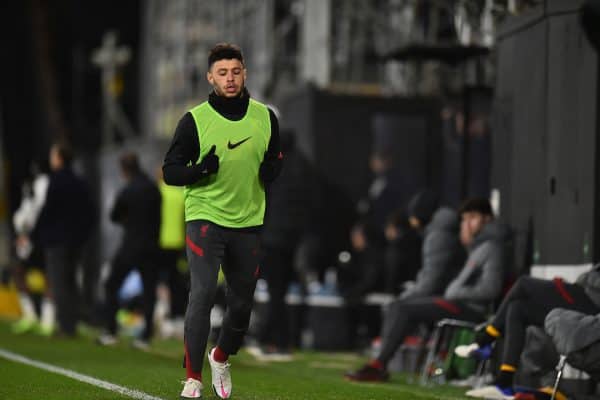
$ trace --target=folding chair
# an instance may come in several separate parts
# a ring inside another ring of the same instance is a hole
[[[427,355],[421,373],[420,384],[424,386],[428,384],[432,378],[437,378],[438,381],[445,379],[441,377],[446,373],[441,366],[436,366],[438,355],[446,333],[451,329],[465,329],[474,330],[482,324],[462,320],[450,319],[443,319],[438,321],[432,334]],[[476,371],[476,376],[482,376],[488,360],[481,360],[478,364]],[[449,352],[454,349],[448,349]]]
[[[580,379],[587,377],[593,384],[595,387],[600,381],[600,370],[586,368],[582,365],[580,365],[576,359],[570,358],[565,354],[561,354],[555,369],[557,373],[551,393],[551,400],[555,400],[559,392],[558,388],[561,381],[569,372],[566,372],[567,367],[571,367],[571,375],[573,372],[578,375]]]
[[[561,354],[559,360],[559,361],[556,367],[557,375],[554,384],[551,396],[551,400],[555,400],[556,394],[557,393],[559,384],[562,377],[563,372],[566,362],[567,356]]]

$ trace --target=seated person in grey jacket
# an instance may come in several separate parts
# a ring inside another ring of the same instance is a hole
[[[439,208],[433,215],[430,221],[423,229],[421,223],[422,217],[416,220],[415,214],[409,207],[410,223],[416,229],[423,231],[424,238],[421,250],[421,267],[417,273],[414,281],[406,282],[403,290],[398,297],[400,301],[408,299],[442,294],[447,285],[458,273],[465,258],[465,253],[459,239],[459,221],[458,214],[453,209],[446,207]]]
[[[467,395],[474,397],[500,399],[510,398],[514,395],[513,380],[524,345],[526,329],[530,325],[543,327],[545,318],[552,309],[559,308],[578,311],[588,314],[595,314],[600,312],[600,270],[598,266],[592,270],[581,275],[574,284],[567,283],[558,277],[552,280],[538,279],[527,276],[521,277],[513,286],[503,300],[490,324],[481,332],[477,335],[474,343],[457,347],[454,352],[461,357],[473,357],[482,358],[489,357],[490,351],[490,344],[500,337],[504,339],[504,345],[501,357],[501,364],[493,385],[469,391]]]
[[[468,258],[462,270],[447,287],[442,297],[423,296],[406,298],[395,303],[391,311],[392,322],[382,339],[382,348],[378,357],[370,361],[366,365],[354,372],[350,372],[345,375],[347,379],[359,381],[386,381],[389,376],[386,370],[387,364],[412,328],[420,323],[434,323],[445,318],[453,318],[477,322],[485,320],[485,312],[490,304],[500,295],[505,277],[504,254],[504,242],[508,233],[506,227],[495,222],[489,202],[484,199],[470,199],[465,202],[459,211],[462,219],[460,239],[468,249]]]
[[[408,299],[438,295],[442,295],[445,289],[453,278],[457,275],[465,261],[466,253],[459,239],[459,230],[460,222],[458,214],[455,210],[447,207],[442,207],[436,210],[432,208],[423,206],[423,192],[419,192],[413,197],[407,208],[411,228],[423,237],[420,252],[421,264],[414,281],[407,281],[402,284],[402,289],[396,301],[384,308],[383,323],[380,333],[382,337],[386,336],[394,321],[395,310],[398,304]]]

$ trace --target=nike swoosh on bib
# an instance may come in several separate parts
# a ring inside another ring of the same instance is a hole
[[[228,146],[227,144],[228,149],[233,149],[237,147],[251,138],[252,137],[248,137],[236,143],[231,143],[231,141],[228,141]]]

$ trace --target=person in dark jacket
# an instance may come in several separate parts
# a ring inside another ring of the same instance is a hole
[[[600,267],[579,276],[575,283],[568,283],[559,278],[549,280],[523,276],[513,285],[503,300],[490,324],[481,332],[477,335],[474,343],[457,347],[454,352],[461,357],[484,357],[488,355],[491,343],[502,337],[504,342],[500,368],[492,385],[472,390],[467,393],[470,397],[493,398],[506,398],[514,395],[513,380],[524,347],[526,328],[531,325],[540,327],[544,327],[544,321],[549,312],[557,307],[582,312],[588,314],[595,314],[600,312]]]
[[[342,262],[338,271],[340,287],[342,294],[348,302],[355,304],[360,301],[361,297],[370,292],[385,290],[384,277],[388,272],[399,272],[394,270],[390,271],[384,264],[387,257],[392,262],[400,261],[400,255],[398,251],[404,243],[397,243],[400,235],[396,235],[396,239],[393,244],[395,248],[391,254],[385,255],[387,245],[385,234],[390,218],[398,207],[405,208],[407,199],[405,183],[401,178],[393,156],[387,148],[381,148],[377,147],[370,156],[369,165],[373,178],[366,193],[358,202],[356,208],[358,219],[349,232],[351,248],[351,257],[349,261]]]
[[[258,349],[252,349],[258,358],[264,360],[285,360],[290,359],[291,342],[287,312],[285,308],[285,297],[289,284],[296,279],[294,268],[294,260],[299,243],[306,233],[312,218],[315,203],[312,185],[314,180],[309,162],[295,144],[295,133],[290,130],[280,130],[281,151],[286,155],[286,161],[277,180],[270,184],[267,193],[267,207],[261,239],[261,272],[268,285],[269,299],[266,312],[266,322],[262,327],[258,337],[260,345]]]
[[[169,308],[168,316],[169,320],[163,321],[165,329],[174,329],[180,319],[183,320],[187,303],[188,271],[180,271],[179,261],[184,254],[185,244],[184,193],[182,188],[168,185],[164,182],[162,168],[159,168],[157,174],[157,185],[161,194],[161,224],[159,238],[160,254],[159,259],[159,281],[168,287],[169,294],[168,298]]]
[[[414,280],[422,265],[422,255],[423,240],[426,236],[426,229],[438,207],[439,201],[438,197],[431,189],[421,189],[411,197],[406,208],[406,212],[400,211],[391,216],[385,230],[385,235],[387,242],[385,259],[386,281],[387,285],[403,285],[409,281]]]
[[[406,206],[408,199],[406,192],[406,188],[400,176],[399,170],[395,165],[395,161],[393,155],[389,153],[388,149],[376,149],[371,155],[369,159],[369,167],[372,174],[372,178],[367,193],[358,201],[356,209],[360,222],[370,226],[379,236],[383,236],[383,232],[385,227],[386,222],[391,214],[399,205]],[[367,238],[371,241],[373,238]]]
[[[385,367],[412,328],[418,323],[433,323],[444,318],[451,318],[472,321],[484,321],[486,308],[500,295],[505,276],[504,255],[504,243],[507,237],[507,231],[493,221],[493,215],[488,201],[483,199],[469,199],[461,206],[461,238],[469,250],[469,256],[459,275],[449,284],[442,297],[424,297],[410,298],[395,303],[391,311],[393,320],[382,341],[382,348],[379,355],[357,371],[346,373],[346,379],[358,381],[386,381],[389,377]]]
[[[389,219],[384,232],[386,241],[383,264],[384,268],[384,290],[386,293],[397,294],[407,282],[414,280],[422,264],[421,251],[423,238],[421,232],[419,232],[410,225],[408,215],[401,210],[394,213]]]
[[[128,152],[122,155],[120,159],[120,166],[122,175],[126,182],[125,186],[118,194],[110,215],[112,221],[122,226],[124,230],[122,242],[113,259],[110,274],[105,284],[106,302],[106,311],[105,320],[107,332],[98,337],[98,343],[104,345],[112,345],[117,343],[117,327],[116,314],[119,308],[118,297],[118,292],[124,280],[133,269],[137,269],[140,273],[143,285],[143,309],[145,321],[145,326],[140,338],[134,339],[133,346],[142,349],[146,349],[153,333],[153,315],[156,298],[156,287],[158,276],[156,263],[158,252],[161,212],[161,195],[154,181],[141,170],[136,153]]]
[[[96,213],[89,189],[83,179],[74,173],[71,167],[73,156],[70,146],[63,142],[57,142],[51,146],[49,159],[52,172],[48,186],[44,205],[39,216],[34,234],[44,249],[47,276],[50,284],[50,292],[54,298],[60,333],[69,336],[75,335],[76,324],[78,319],[77,299],[78,295],[75,276],[83,245],[89,236],[94,223]]]

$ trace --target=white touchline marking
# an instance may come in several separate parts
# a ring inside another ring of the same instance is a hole
[[[16,362],[28,365],[77,380],[92,385],[137,399],[144,400],[164,400],[137,390],[131,389],[121,386],[70,370],[42,362],[31,359],[23,356],[0,348],[0,357]]]

